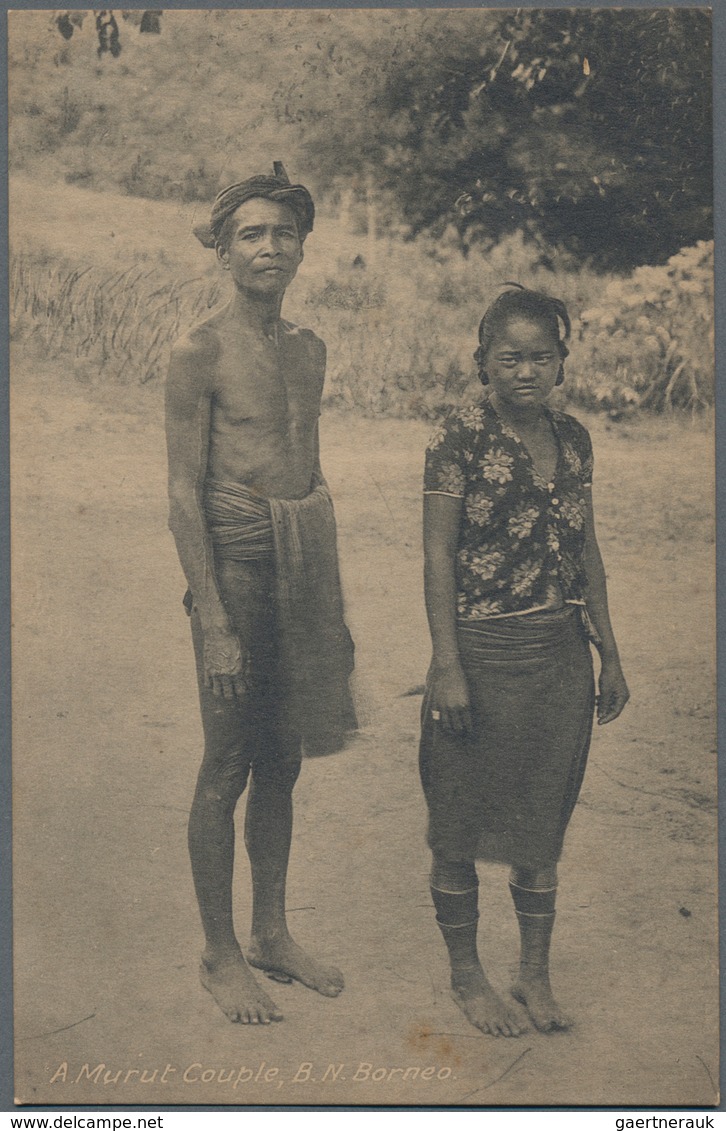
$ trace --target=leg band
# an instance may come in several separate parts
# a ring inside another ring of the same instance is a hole
[[[512,897],[517,914],[538,917],[546,917],[554,915],[557,888],[545,889],[530,889],[521,887],[510,881],[509,884]]]
[[[430,886],[442,892],[457,893],[465,892],[478,887],[478,878],[474,862],[469,860],[449,860],[435,857],[433,863],[430,876]]]
[[[458,892],[443,891],[432,886],[431,891],[432,898],[436,912],[436,918],[439,925],[443,927],[463,927],[476,923],[478,919],[478,887]]]

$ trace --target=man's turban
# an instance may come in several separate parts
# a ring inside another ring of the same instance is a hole
[[[315,211],[313,201],[307,189],[299,184],[291,184],[281,163],[275,162],[273,176],[256,176],[227,187],[217,195],[212,208],[210,221],[194,226],[194,233],[204,246],[210,248],[216,247],[225,221],[246,201],[255,198],[267,199],[287,205],[295,215],[301,241],[312,231]]]

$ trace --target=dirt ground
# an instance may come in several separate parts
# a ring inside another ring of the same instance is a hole
[[[495,1041],[471,1029],[448,996],[445,957],[428,898],[423,803],[417,776],[417,717],[428,652],[421,579],[420,472],[427,425],[326,414],[322,424],[323,463],[337,502],[341,561],[367,724],[344,753],[306,762],[296,796],[296,823],[289,886],[290,920],[300,941],[345,970],[348,985],[339,999],[329,1001],[299,986],[274,987],[286,1021],[263,1029],[229,1025],[196,980],[201,938],[186,852],[186,820],[202,742],[181,574],[166,523],[165,462],[159,391],[106,394],[84,390],[39,365],[33,377],[16,365],[12,401],[13,518],[16,1096],[24,1104],[509,1104],[708,1105],[716,1102],[718,1000],[716,926],[712,439],[707,428],[654,422],[612,426],[590,419],[596,453],[596,502],[613,612],[633,699],[621,721],[596,731],[583,793],[570,827],[562,866],[553,962],[555,985],[577,1024],[568,1034]],[[516,927],[502,867],[482,867],[481,945],[495,985],[506,988],[516,960]],[[244,938],[249,912],[247,864],[241,849],[236,884],[238,928]]]

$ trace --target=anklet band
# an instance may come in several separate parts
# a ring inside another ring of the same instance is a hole
[[[478,921],[478,888],[471,888],[467,891],[450,893],[431,887],[431,894],[437,921],[442,926],[463,926]]]
[[[510,880],[509,883],[510,888],[531,893],[549,893],[558,890],[557,886],[546,888],[530,888],[519,885]]]
[[[430,889],[432,893],[435,892],[447,895],[459,896],[469,894],[473,892],[478,892],[478,884],[477,886],[454,890],[441,888],[434,885],[430,885]]]
[[[473,860],[453,861],[440,861],[434,860],[428,876],[429,886],[444,891],[463,891],[478,887],[479,881]]]
[[[474,919],[461,923],[444,923],[437,916],[436,921],[439,927],[447,930],[454,929],[459,929],[474,926],[478,923],[479,917],[478,912]]]
[[[515,909],[518,914],[546,915],[554,913],[557,888],[541,889],[528,889],[522,888],[510,881],[509,886]]]

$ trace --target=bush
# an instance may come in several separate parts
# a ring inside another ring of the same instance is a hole
[[[314,328],[329,345],[326,399],[366,413],[431,419],[465,398],[473,399],[481,393],[473,360],[479,322],[486,306],[497,296],[503,283],[513,280],[560,295],[576,310],[592,300],[602,286],[600,278],[586,271],[573,274],[554,272],[532,261],[538,253],[519,236],[512,236],[486,254],[476,248],[465,258],[458,249],[453,234],[437,241],[425,235],[414,241],[379,241],[374,261],[362,270],[346,268],[312,285],[303,277],[299,284],[305,306],[296,319]]]
[[[552,271],[528,262],[529,251],[516,237],[486,255],[474,253],[465,259],[442,243],[381,241],[372,266],[341,268],[322,275],[301,274],[284,306],[285,317],[315,330],[328,343],[327,401],[368,414],[433,419],[450,406],[480,395],[473,355],[480,315],[506,281],[514,280],[564,299],[573,320],[573,339],[564,392],[583,407],[618,414],[639,410],[699,409],[713,402],[712,322],[713,250],[711,243],[684,250],[660,268],[641,267],[630,277],[605,280],[587,272]],[[90,267],[26,252],[11,257],[11,332],[14,343],[39,344],[46,356],[84,359],[83,369],[95,370],[103,380],[144,383],[164,376],[170,343],[185,329],[200,319],[227,293],[212,267],[211,273],[179,281],[180,267],[160,261]]]
[[[589,408],[619,411],[640,408],[660,411],[682,408],[694,411],[713,404],[713,300],[714,254],[713,243],[702,241],[692,248],[682,249],[662,267],[639,267],[629,278],[610,281],[597,305],[583,311],[575,329],[572,358],[568,365],[568,394]]]

